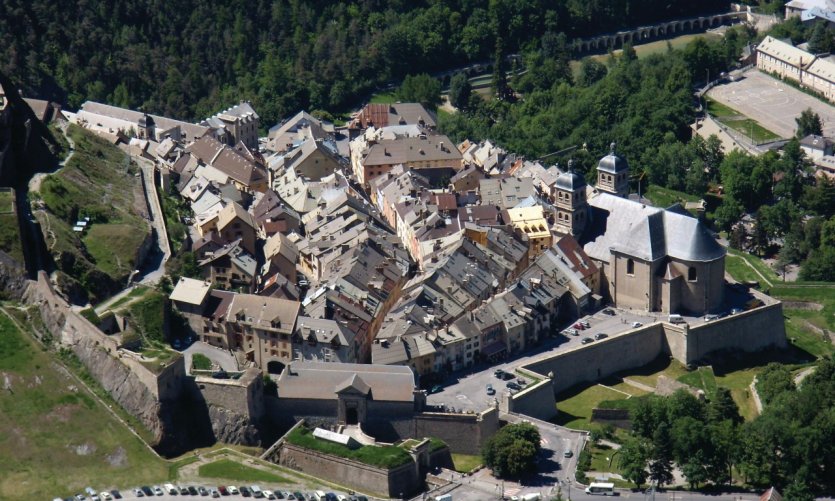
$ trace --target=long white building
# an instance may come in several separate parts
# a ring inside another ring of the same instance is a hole
[[[835,63],[826,58],[822,58],[769,36],[768,36],[757,46],[757,67],[762,71],[770,73],[784,79],[790,79],[809,89],[819,93],[831,101],[835,99]]]

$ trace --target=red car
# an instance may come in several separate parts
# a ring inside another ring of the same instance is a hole
[[[578,330],[585,330],[585,326],[582,323],[578,322],[574,324],[573,327],[574,328]]]
[[[226,486],[220,486],[218,487],[218,491],[221,495],[226,496],[230,495],[229,494],[228,489],[227,490]]]

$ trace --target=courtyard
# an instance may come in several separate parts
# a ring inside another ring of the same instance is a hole
[[[796,130],[795,118],[809,107],[822,118],[824,136],[835,136],[835,107],[794,87],[755,69],[746,72],[736,81],[719,85],[708,91],[707,96],[737,111],[783,138],[791,138]]]

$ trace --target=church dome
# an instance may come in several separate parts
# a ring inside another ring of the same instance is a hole
[[[559,175],[556,181],[556,187],[559,189],[573,192],[581,189],[586,186],[586,181],[582,176],[573,171],[569,171]]]
[[[627,171],[629,167],[625,159],[622,158],[615,153],[615,143],[612,143],[610,149],[610,153],[601,159],[598,164],[597,170],[600,171],[612,174],[618,174]]]

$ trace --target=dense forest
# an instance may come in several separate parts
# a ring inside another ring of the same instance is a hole
[[[725,11],[730,3],[720,0],[685,1],[653,0],[361,0],[350,2],[327,0],[231,0],[227,2],[123,0],[1,0],[0,5],[0,70],[11,76],[30,96],[52,99],[75,110],[87,98],[190,120],[202,119],[242,99],[252,100],[267,125],[301,109],[340,110],[357,103],[373,89],[390,82],[399,82],[406,74],[442,70],[469,62],[491,60],[499,44],[505,53],[524,51],[563,32],[569,39],[662,20]]]

